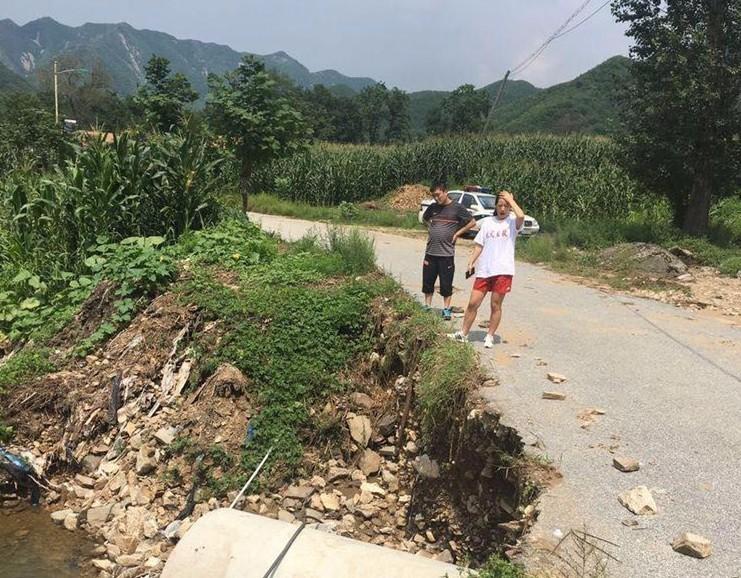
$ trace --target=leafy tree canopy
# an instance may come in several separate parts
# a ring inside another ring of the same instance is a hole
[[[187,77],[180,73],[171,74],[169,61],[163,57],[153,55],[145,67],[146,84],[140,88],[135,98],[135,103],[144,112],[145,122],[151,127],[165,132],[182,125],[187,105],[198,99],[198,94],[193,89]]]
[[[737,0],[676,0],[668,3],[657,0],[613,0],[612,10],[618,21],[628,23],[627,35],[635,41],[630,51],[632,79],[628,83],[625,96],[624,117],[628,132],[624,140],[633,173],[648,186],[665,194],[673,206],[676,224],[690,234],[701,235],[707,233],[710,205],[714,198],[737,193],[741,184],[741,3]]]

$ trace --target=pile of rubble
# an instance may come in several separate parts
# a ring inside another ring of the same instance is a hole
[[[413,184],[409,185],[404,185],[395,190],[389,197],[388,203],[393,208],[400,211],[418,211],[422,201],[431,198],[429,187],[419,184]]]

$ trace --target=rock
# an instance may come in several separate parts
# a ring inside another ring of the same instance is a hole
[[[114,563],[107,559],[95,559],[90,562],[95,568],[104,571],[111,571],[115,567]]]
[[[315,488],[307,485],[301,486],[289,486],[283,495],[288,498],[299,500],[303,501],[310,497],[313,492],[314,494]]]
[[[166,446],[171,444],[174,441],[177,434],[177,428],[170,426],[161,428],[155,432],[154,437],[157,441]]]
[[[336,511],[340,509],[340,504],[338,498],[334,494],[326,493],[321,493],[320,498],[321,502],[325,510]]]
[[[632,458],[624,457],[613,457],[613,466],[620,471],[626,473],[638,471],[640,467],[638,460]]]
[[[74,511],[70,509],[62,509],[64,510],[59,510],[51,513],[51,517],[53,521],[60,524],[64,522],[65,518],[69,515],[74,515]]]
[[[600,263],[619,270],[628,269],[655,277],[673,277],[687,273],[688,269],[686,264],[675,255],[659,246],[646,243],[623,243],[603,250],[600,254]]]
[[[349,477],[352,473],[348,469],[335,466],[331,466],[329,470],[326,480],[329,484],[337,480]]]
[[[399,485],[398,478],[387,470],[383,470],[381,475],[384,482],[388,486],[389,491],[394,492],[398,491]]]
[[[432,531],[431,530],[427,530],[425,534],[425,536],[428,542],[433,543],[437,540],[436,539]]]
[[[81,465],[83,470],[88,473],[94,473],[98,468],[102,460],[102,457],[91,454],[89,454],[82,459]]]
[[[395,446],[384,446],[379,449],[379,454],[384,457],[394,457],[396,454],[396,450]]]
[[[411,454],[415,454],[418,452],[418,448],[415,442],[411,440],[406,443],[405,447],[405,451]]]
[[[381,466],[381,456],[376,452],[366,447],[359,461],[358,466],[363,473],[367,476],[378,472]]]
[[[438,463],[430,458],[427,454],[423,454],[423,455],[416,457],[412,464],[413,467],[419,475],[425,478],[436,479],[440,477],[440,469]]]
[[[361,415],[349,414],[347,419],[347,423],[350,430],[351,438],[362,447],[366,447],[371,436],[372,432],[371,420],[366,416]]]
[[[686,532],[675,539],[672,543],[672,548],[679,553],[697,558],[706,558],[712,554],[712,545],[711,541],[704,537],[693,533]]]
[[[278,520],[290,523],[293,523],[296,519],[294,515],[289,512],[285,510],[281,509],[278,513]]]
[[[682,282],[690,282],[694,280],[694,279],[693,275],[689,273],[685,273],[680,275],[676,277],[676,280]]]
[[[554,391],[544,391],[542,395],[542,399],[553,400],[566,400],[566,394],[562,392]]]
[[[181,539],[184,537],[187,532],[192,526],[194,522],[190,518],[186,518],[182,523],[178,529],[176,533],[176,538]]]
[[[455,561],[451,551],[446,549],[434,556],[434,560],[436,560],[444,563],[453,564]]]
[[[564,382],[568,380],[567,379],[566,377],[560,374],[552,372],[548,372],[547,375],[548,380],[549,380],[554,383],[559,384]]]
[[[94,490],[75,485],[73,488],[73,492],[76,497],[81,499],[86,500],[94,496]]]
[[[93,528],[99,528],[109,521],[111,517],[112,504],[108,504],[102,506],[94,507],[87,510],[87,523]]]
[[[168,525],[162,533],[167,539],[172,539],[176,537],[182,523],[182,520],[175,520]]]
[[[119,467],[116,463],[110,462],[103,462],[99,467],[100,471],[107,475],[113,475],[119,472]]]
[[[326,480],[320,476],[313,476],[309,483],[310,483],[310,485],[316,488],[324,488],[327,484]]]
[[[140,450],[144,444],[144,440],[142,435],[140,433],[136,433],[130,438],[129,443],[130,447],[135,450]]]
[[[225,363],[220,366],[207,380],[206,387],[211,387],[216,395],[222,397],[227,397],[240,395],[248,389],[249,382],[240,370],[231,364]]]
[[[154,569],[158,568],[161,564],[162,562],[161,558],[154,556],[150,556],[146,561],[144,565],[146,568],[150,569]]]
[[[396,415],[389,413],[385,414],[377,421],[376,426],[380,434],[386,437],[393,435],[396,429]]]
[[[321,499],[318,494],[311,495],[309,506],[313,509],[322,512],[324,511],[324,507]]]
[[[73,531],[77,529],[78,523],[78,518],[76,514],[70,513],[64,518],[63,522],[63,526],[68,530]]]
[[[382,496],[386,496],[386,491],[377,484],[373,483],[363,482],[360,488],[362,492],[366,492]]]
[[[153,472],[157,467],[156,455],[154,448],[144,446],[138,451],[135,470],[138,475],[145,476]]]
[[[619,495],[618,498],[619,503],[635,514],[640,515],[656,514],[658,510],[652,495],[646,486],[639,486]]]
[[[356,507],[356,511],[360,513],[366,520],[370,519],[377,515],[379,511],[378,507],[371,504],[364,504]]]
[[[87,476],[81,474],[77,474],[74,479],[81,487],[92,489],[96,483],[94,479]]]
[[[374,405],[372,398],[368,395],[364,393],[360,392],[356,392],[350,395],[350,400],[355,406],[360,407],[364,409],[371,409]]]
[[[319,522],[323,521],[323,517],[322,513],[317,511],[310,508],[306,508],[304,512],[306,518]]]
[[[118,555],[122,554],[130,554],[134,553],[139,545],[139,541],[136,536],[128,535],[117,535],[114,539],[114,545],[119,549]]]
[[[143,555],[135,553],[133,554],[123,554],[116,558],[116,564],[126,567],[135,567],[139,565],[143,562]]]

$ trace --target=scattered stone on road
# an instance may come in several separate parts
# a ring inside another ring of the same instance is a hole
[[[613,466],[617,469],[622,472],[628,473],[638,471],[640,468],[640,464],[637,459],[626,457],[613,457]]]
[[[358,464],[359,469],[367,476],[376,473],[380,470],[382,457],[378,453],[368,448],[366,448],[361,457]]]
[[[555,391],[544,391],[542,395],[542,399],[553,400],[566,400],[566,394],[561,392]]]
[[[548,372],[547,375],[548,380],[549,380],[554,383],[559,384],[565,382],[567,379],[564,375],[553,372]]]
[[[638,486],[619,495],[618,498],[619,503],[635,514],[640,516],[645,515],[656,514],[658,510],[652,495],[647,486]]]
[[[705,537],[692,533],[686,532],[675,539],[672,543],[672,548],[679,553],[697,558],[707,558],[712,552],[712,543]]]
[[[170,426],[160,428],[154,435],[154,437],[157,441],[166,446],[171,444],[175,439],[177,432],[177,428]]]

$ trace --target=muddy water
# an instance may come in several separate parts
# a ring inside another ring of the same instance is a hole
[[[41,509],[28,507],[19,511],[15,510],[0,509],[0,578],[88,578],[94,575],[91,569],[83,569],[82,564],[84,560],[89,559],[93,546],[85,537],[82,532],[71,532],[54,524],[48,513]]]

